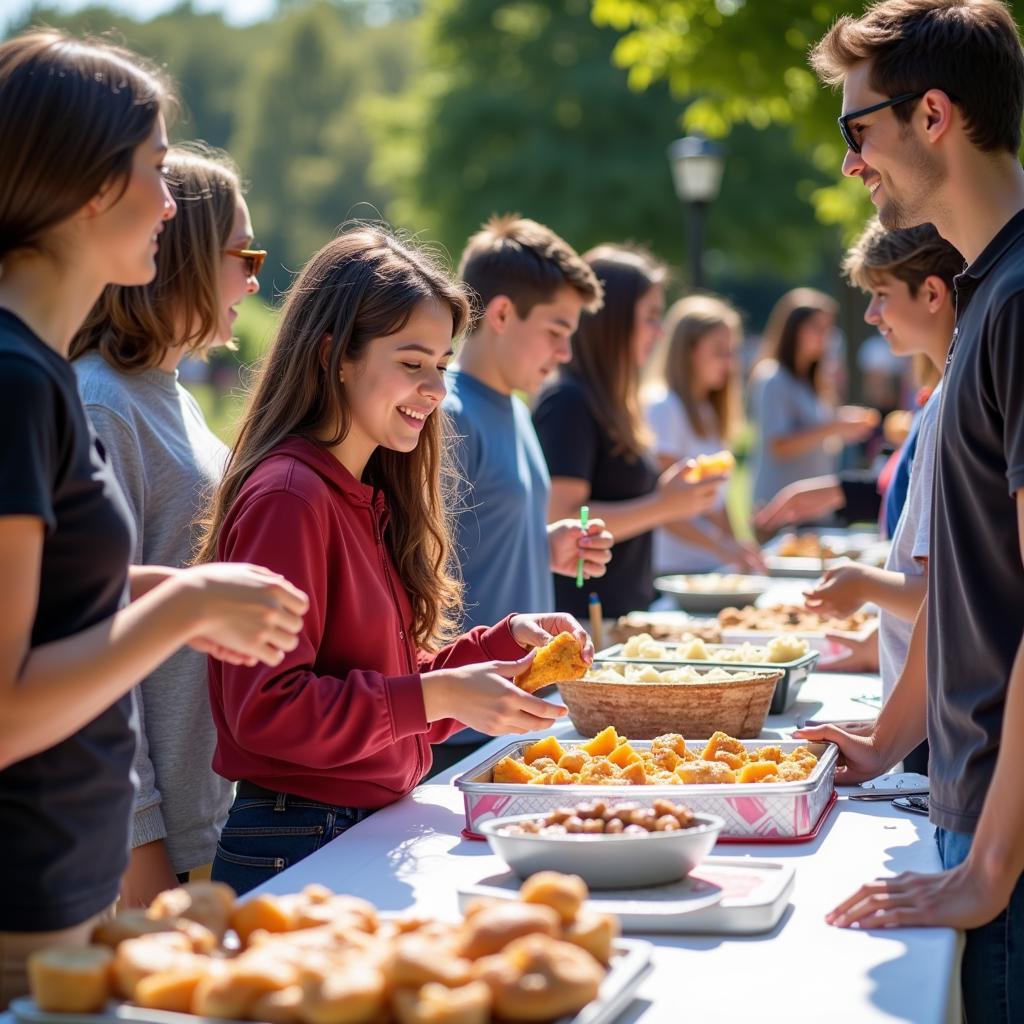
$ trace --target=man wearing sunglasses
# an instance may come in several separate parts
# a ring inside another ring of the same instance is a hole
[[[840,129],[848,148],[842,172],[865,182],[885,228],[903,228],[929,222],[964,256],[967,268],[956,280],[957,320],[941,406],[934,476],[928,597],[915,626],[903,672],[870,737],[853,736],[833,726],[807,729],[804,737],[837,741],[846,760],[836,782],[854,783],[881,773],[927,736],[930,743],[931,816],[944,870],[936,875],[906,874],[865,885],[826,917],[833,925],[866,927],[951,926],[967,930],[961,978],[967,1019],[986,1023],[1024,1019],[1024,546],[1024,173],[1018,157],[1024,101],[1024,55],[1013,17],[999,0],[880,0],[857,19],[842,17],[812,52],[812,64],[823,81],[844,88]]]

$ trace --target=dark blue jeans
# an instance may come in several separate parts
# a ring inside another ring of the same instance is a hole
[[[1007,1024],[1024,1021],[1024,875],[1017,882],[1008,905],[993,921],[979,928],[967,931],[961,973],[965,1018],[968,1024]],[[943,867],[948,870],[966,861],[974,836],[937,828],[936,839]]]
[[[240,895],[265,882],[289,866],[303,859],[369,815],[373,811],[329,805],[293,795],[268,793],[265,797],[237,797],[232,805],[216,851],[211,874],[213,880],[228,883]]]

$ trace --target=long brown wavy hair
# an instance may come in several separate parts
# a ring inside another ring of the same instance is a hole
[[[632,345],[637,302],[651,288],[664,282],[667,275],[666,268],[641,249],[628,245],[604,244],[585,253],[583,258],[592,268],[604,291],[604,305],[595,312],[584,312],[573,340],[572,359],[564,372],[584,383],[589,409],[613,441],[613,451],[632,459],[640,458],[650,447],[651,437],[645,419],[640,396],[641,369],[637,364]]]
[[[358,225],[337,236],[311,258],[290,288],[276,335],[256,377],[225,475],[202,522],[197,561],[214,560],[225,518],[247,477],[287,438],[295,435],[327,448],[340,442],[350,430],[351,416],[340,374],[342,361],[359,361],[371,341],[401,331],[420,302],[437,301],[451,309],[454,337],[460,334],[468,321],[469,305],[465,294],[432,254],[376,225]],[[433,650],[456,633],[463,591],[451,553],[453,463],[446,448],[451,431],[440,408],[426,422],[415,450],[405,453],[377,447],[362,478],[383,492],[391,511],[385,538],[413,607],[413,636],[421,649]],[[316,433],[336,423],[334,435],[324,441]]]
[[[98,350],[109,364],[124,372],[139,372],[159,365],[170,348],[184,347],[187,352],[201,351],[206,347],[217,328],[220,312],[220,275],[224,249],[229,241],[242,188],[237,167],[228,155],[197,142],[171,146],[166,158],[168,186],[177,205],[177,215],[164,226],[158,251],[156,276],[148,285],[130,287],[108,285],[70,344],[69,357],[72,361],[91,350]]]

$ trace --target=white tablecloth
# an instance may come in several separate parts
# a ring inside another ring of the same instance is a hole
[[[816,840],[805,844],[769,846],[721,845],[715,853],[785,860],[796,864],[796,885],[792,904],[773,933],[741,938],[655,936],[655,969],[622,1020],[760,1024],[901,1021],[925,1024],[959,1020],[958,972],[959,934],[949,929],[914,929],[879,933],[837,929],[824,924],[824,914],[865,880],[904,871],[937,871],[940,863],[927,819],[898,812],[887,802],[854,802],[842,799]],[[448,917],[457,915],[456,886],[481,879],[504,868],[485,843],[460,838],[464,822],[462,797],[449,780],[507,741],[498,739],[463,763],[364,821],[314,855],[277,876],[263,890],[285,894],[314,881],[366,897],[387,911],[412,909]],[[798,702],[786,715],[770,718],[765,733],[781,736],[807,717],[861,719],[874,716],[870,707],[855,698],[879,694],[878,677],[817,673],[806,682]],[[555,732],[571,733],[571,723],[561,721]]]

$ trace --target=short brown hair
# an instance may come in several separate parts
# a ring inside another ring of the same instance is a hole
[[[584,299],[584,309],[590,313],[599,309],[603,300],[602,288],[590,267],[567,242],[546,226],[515,214],[492,216],[469,240],[460,259],[458,276],[474,293],[474,327],[488,304],[497,296],[504,295],[511,300],[520,319],[527,317],[534,306],[551,300],[558,288],[568,285]]]
[[[164,76],[133,52],[93,40],[80,40],[57,30],[29,31],[0,44],[0,262],[10,252],[39,247],[44,234],[80,210],[109,183],[127,188],[135,149],[150,136],[158,115],[174,103]]]
[[[1006,150],[1016,155],[1021,145],[1021,120],[1024,113],[1024,53],[1013,17],[1002,0],[881,0],[871,5],[861,17],[842,16],[814,48],[809,60],[822,81],[838,86],[853,67],[863,61],[871,61],[870,86],[874,91],[889,97],[936,88],[945,91],[962,111],[968,139],[983,151]],[[892,108],[896,117],[907,123],[912,118],[914,104],[904,103]]]
[[[925,224],[906,229],[886,230],[876,218],[872,220],[856,242],[847,253],[843,263],[843,274],[852,284],[866,291],[882,283],[886,274],[907,284],[910,295],[914,297],[926,278],[933,276],[941,278],[952,293],[954,277],[963,271],[965,262],[961,254],[948,242],[940,236],[932,224]]]
[[[185,347],[189,352],[204,348],[217,328],[220,312],[220,270],[225,246],[229,240],[242,187],[236,165],[227,154],[197,143],[172,146],[166,157],[168,187],[177,205],[177,215],[166,224],[160,238],[155,279],[146,285],[131,287],[108,285],[70,345],[69,358],[73,360],[96,348],[112,366],[127,372],[140,371],[160,365],[169,348]]]

